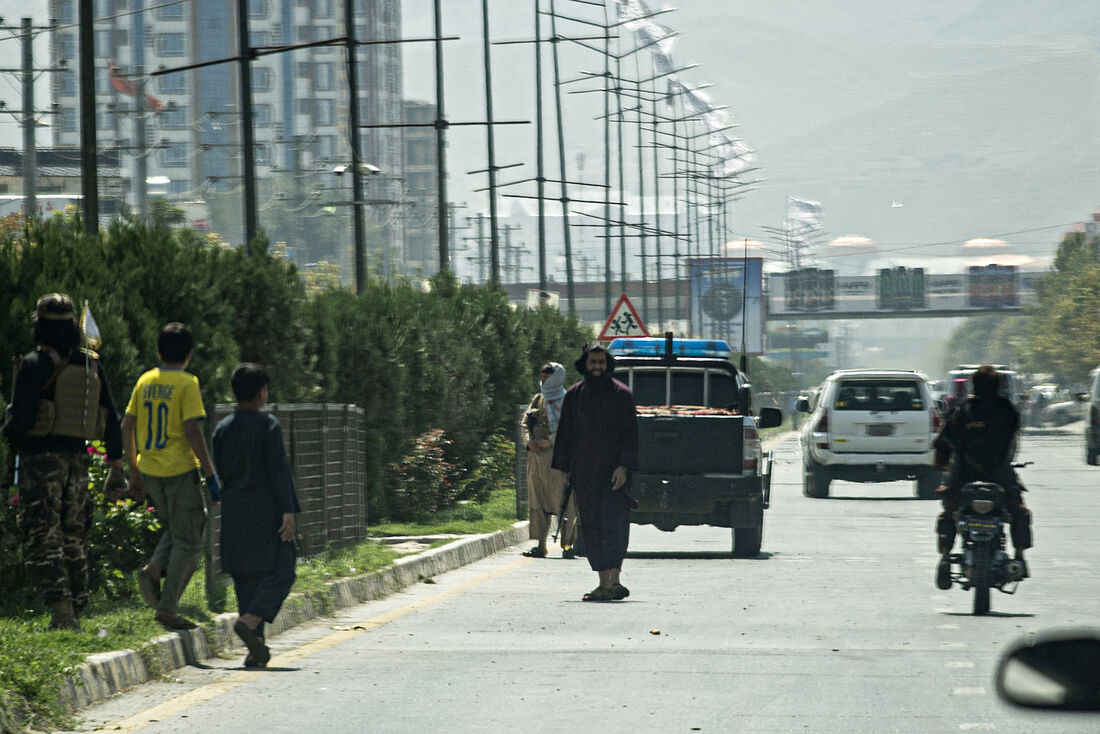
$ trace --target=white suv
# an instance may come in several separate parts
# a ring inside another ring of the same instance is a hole
[[[942,475],[933,469],[933,442],[942,420],[925,375],[915,371],[858,369],[836,371],[825,380],[812,399],[799,399],[798,410],[812,414],[799,432],[803,458],[803,494],[809,497],[827,498],[831,481],[878,482],[914,479],[917,498],[933,499]]]

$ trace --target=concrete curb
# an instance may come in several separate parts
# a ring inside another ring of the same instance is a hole
[[[308,621],[365,601],[382,598],[422,580],[470,564],[525,541],[528,537],[528,521],[520,521],[508,529],[489,534],[469,537],[414,555],[398,558],[394,565],[373,573],[335,581],[319,592],[291,595],[266,633],[270,637]],[[212,630],[202,628],[163,635],[139,649],[90,654],[84,663],[63,678],[60,696],[63,705],[74,711],[173,670],[211,658],[219,651],[239,646],[239,642],[231,628],[239,615],[225,612],[215,618]]]

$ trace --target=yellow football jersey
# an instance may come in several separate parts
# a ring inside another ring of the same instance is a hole
[[[139,379],[132,393],[126,412],[136,418],[136,430],[139,471],[153,476],[166,477],[179,475],[201,466],[185,435],[184,424],[187,420],[205,417],[198,378],[180,369],[155,368],[144,373]]]

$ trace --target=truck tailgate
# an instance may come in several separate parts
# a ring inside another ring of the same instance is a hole
[[[743,416],[692,416],[638,415],[639,443],[639,474],[658,475],[700,475],[712,473],[741,473],[743,466]]]

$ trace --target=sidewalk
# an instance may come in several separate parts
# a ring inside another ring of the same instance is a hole
[[[1086,422],[1082,420],[1059,426],[1047,425],[1040,428],[1029,427],[1025,427],[1021,429],[1022,436],[1059,436],[1068,435],[1084,437]]]
[[[308,594],[291,594],[274,623],[267,628],[269,637],[342,608],[390,595],[401,589],[432,577],[474,562],[528,539],[528,521],[522,521],[505,530],[489,534],[462,537],[446,545],[397,559],[394,565],[376,572],[333,582],[323,592]],[[65,677],[60,695],[63,703],[74,711],[176,669],[214,657],[225,650],[241,646],[232,629],[237,613],[224,613],[215,618],[213,630],[199,629],[165,634],[137,650],[124,650],[89,655],[86,662]]]

